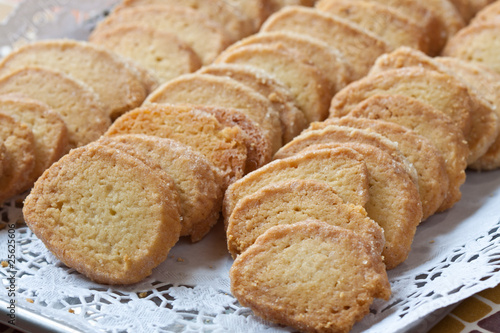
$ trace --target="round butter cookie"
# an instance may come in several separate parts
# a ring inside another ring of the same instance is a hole
[[[454,36],[448,42],[442,53],[443,56],[456,57],[468,61],[484,65],[500,74],[500,64],[498,52],[500,48],[500,38],[497,37],[500,35],[500,21],[493,21],[491,22],[479,23],[470,25],[460,31]]]
[[[397,164],[391,156],[375,146],[356,143],[329,143],[331,144],[313,145],[305,149],[302,153],[313,151],[320,152],[324,150],[328,151],[333,148],[344,147],[344,149],[353,149],[361,154],[367,168],[369,177],[369,200],[364,206],[370,218],[376,222],[383,228],[386,241],[382,255],[388,270],[394,268],[406,260],[411,248],[416,229],[422,218],[422,206],[417,186],[411,179],[407,172]]]
[[[343,126],[371,131],[381,135],[396,143],[398,151],[413,165],[416,170],[418,177],[418,188],[422,204],[423,214],[422,221],[435,213],[441,205],[446,197],[449,186],[449,180],[446,171],[446,166],[444,158],[431,141],[415,132],[400,125],[388,122],[378,119],[377,120],[362,118],[344,117],[337,119],[335,118],[329,119],[323,123],[316,123],[313,129],[322,128],[331,125]]]
[[[123,8],[150,5],[170,5],[187,7],[195,10],[212,21],[218,23],[230,37],[234,41],[238,40],[253,33],[253,26],[250,20],[243,15],[238,9],[223,0],[185,0],[181,1],[175,0],[125,0],[114,10],[116,11]]]
[[[496,1],[492,0],[468,0],[472,3],[480,3],[478,7],[476,4],[476,9],[479,9],[470,24],[470,25],[498,21],[500,18],[500,3]]]
[[[38,41],[22,46],[5,57],[0,63],[0,75],[4,75],[18,69],[28,66],[40,66],[63,72],[85,83],[92,88],[111,117],[115,118],[121,114],[135,107],[141,105],[147,94],[144,84],[138,79],[137,75],[127,62],[123,61],[115,54],[90,43],[65,39],[58,40]]]
[[[14,195],[19,194],[31,186],[32,182],[31,173],[35,165],[34,136],[30,128],[25,124],[17,121],[12,117],[0,111],[0,142],[5,146],[3,171],[0,175],[0,206],[7,199]]]
[[[150,103],[188,104],[194,104],[232,108],[243,112],[262,127],[266,133],[266,138],[271,142],[273,153],[282,146],[282,136],[280,120],[278,112],[273,108],[270,101],[251,88],[235,80],[225,77],[219,77],[212,75],[195,73],[181,76],[162,85],[149,96],[146,101]]]
[[[28,67],[21,69],[0,78],[0,94],[20,94],[40,101],[46,104],[55,112],[60,115],[67,127],[68,131],[68,143],[70,148],[78,147],[91,142],[99,138],[107,129],[111,123],[110,119],[107,113],[103,108],[97,96],[90,87],[78,81],[63,73],[44,68],[36,67]]]
[[[192,48],[200,58],[203,64],[208,64],[212,62],[215,57],[231,43],[231,39],[222,28],[222,27],[197,11],[187,7],[163,5],[146,5],[142,6],[124,8],[113,13],[99,23],[90,37],[94,34],[100,34],[104,30],[113,28],[124,23],[144,25],[165,32],[173,34]]]
[[[445,199],[438,209],[438,212],[451,208],[454,204],[460,200],[461,196],[460,186],[465,182],[466,177],[465,170],[467,167],[467,158],[469,154],[469,150],[462,131],[453,122],[448,116],[432,107],[413,98],[400,95],[374,95],[357,105],[348,115],[350,117],[360,117],[391,122],[404,126],[429,139],[440,152],[444,158],[449,182],[449,185]]]
[[[245,114],[235,109],[201,105],[197,105],[197,108],[214,116],[223,126],[230,127],[238,126],[244,133],[244,141],[247,151],[247,156],[244,174],[248,173],[257,169],[271,161],[272,157],[272,150],[270,143],[266,138],[265,132],[263,130],[260,125],[253,121]]]
[[[432,58],[419,51],[406,47],[401,47],[393,52],[379,57],[369,73],[374,74],[388,70],[414,66],[435,71],[452,76],[463,84],[468,88],[468,92],[473,102],[473,107],[469,110],[471,122],[471,126],[470,133],[466,137],[469,147],[470,154],[468,158],[468,164],[472,164],[485,154],[498,136],[500,128],[499,117],[500,110],[495,110],[495,106],[488,101],[479,83],[475,79],[471,79],[459,74],[455,68],[436,60],[443,57],[438,57]]]
[[[66,125],[60,115],[52,111],[48,105],[37,100],[18,95],[0,95],[0,113],[6,114],[18,121],[28,126],[32,131],[34,138],[34,144],[35,164],[29,177],[30,181],[26,186],[30,188],[36,180],[51,164],[55,162],[64,154],[68,151],[68,131]],[[25,187],[23,190],[29,189]]]
[[[244,142],[244,132],[237,126],[230,127],[224,126],[212,115],[193,105],[149,104],[126,113],[117,119],[105,134],[109,136],[121,134],[146,134],[175,140],[191,147],[206,156],[221,172],[223,179],[223,188],[243,176],[246,162],[247,152]]]
[[[406,157],[402,155],[396,143],[385,137],[377,133],[345,126],[339,126],[325,122],[312,123],[308,129],[298,136],[288,144],[284,146],[275,154],[274,159],[280,159],[289,157],[294,155],[312,145],[327,144],[332,142],[341,143],[357,142],[374,146],[382,150],[388,154],[408,173],[416,185],[419,181],[417,172],[415,168]]]
[[[390,51],[391,47],[382,39],[360,28],[346,20],[323,13],[315,9],[299,6],[289,6],[272,15],[265,23],[262,27],[260,31],[288,31],[307,35],[324,41],[333,48],[337,49],[350,61],[353,71],[352,76],[352,80],[356,80],[366,75],[376,58],[382,54]]]
[[[448,57],[435,57],[436,61],[450,70],[467,85],[483,97],[494,106],[494,110],[500,119],[500,75],[481,65],[456,58]],[[493,144],[489,147],[488,151],[473,163],[468,167],[479,170],[491,170],[500,167],[500,136],[497,136]],[[487,125],[486,116],[482,121],[483,126]]]
[[[251,67],[232,64],[215,64],[202,68],[199,73],[231,78],[253,89],[265,97],[271,102],[272,106],[279,114],[282,131],[282,142],[287,143],[307,127],[309,123],[304,114],[296,105],[293,97],[288,89],[264,71]]]
[[[389,299],[391,293],[386,271],[379,255],[372,253],[369,244],[353,231],[329,225],[318,220],[309,220],[295,224],[275,226],[257,239],[256,243],[236,259],[230,271],[231,291],[241,304],[252,309],[255,314],[278,324],[290,326],[302,332],[349,332],[354,324],[368,314],[374,298]]]
[[[365,164],[360,154],[349,148],[339,148],[326,151],[312,152],[274,161],[247,175],[230,186],[225,193],[223,204],[223,212],[226,228],[228,220],[238,201],[247,196],[256,192],[263,187],[275,183],[298,179],[309,179],[324,182],[332,186],[335,192],[346,202],[364,206],[368,199],[368,176]]]
[[[166,259],[170,249],[178,240],[181,227],[176,190],[164,181],[154,170],[132,156],[111,148],[100,145],[91,144],[72,151],[50,167],[37,182],[24,204],[23,212],[26,223],[35,234],[59,260],[98,283],[111,284],[131,284],[140,281],[152,273],[152,269]]]
[[[228,51],[247,45],[261,44],[268,45],[281,45],[290,50],[301,55],[303,59],[307,59],[308,62],[316,67],[322,73],[329,83],[330,91],[333,95],[352,81],[352,70],[351,65],[342,53],[330,46],[325,42],[319,39],[309,36],[297,33],[285,31],[275,31],[273,32],[262,32],[243,39],[229,47],[226,51]]]
[[[291,224],[309,219],[315,219],[323,221],[329,224],[349,229],[366,239],[376,253],[381,254],[385,241],[383,231],[379,225],[368,217],[366,211],[361,206],[346,203],[336,194],[334,189],[328,184],[312,180],[292,180],[284,182],[271,184],[241,199],[235,207],[229,219],[227,233],[228,250],[234,258],[248,249],[259,236],[269,229],[277,225]]]
[[[308,121],[319,121],[325,119],[328,114],[328,108],[332,95],[329,90],[329,85],[327,80],[316,67],[306,62],[306,59],[302,59],[299,54],[293,52],[285,46],[279,45],[272,45],[256,44],[237,47],[225,51],[216,59],[215,63],[227,63],[248,66],[263,70],[271,75],[288,88],[294,97],[296,105],[303,111]]]
[[[466,87],[456,79],[449,75],[425,69],[414,67],[396,69],[368,76],[356,82],[352,83],[337,94],[332,100],[330,108],[330,117],[341,117],[349,113],[357,104],[374,95],[392,95],[397,94],[415,98],[432,106],[450,116],[452,119],[463,132],[466,137],[470,134],[471,124],[470,110],[473,106],[473,102]]]
[[[190,236],[191,241],[196,242],[203,238],[217,222],[222,205],[222,197],[221,180],[218,172],[212,164],[204,156],[185,145],[173,140],[142,134],[125,134],[108,137],[102,137],[98,142],[103,145],[123,151],[137,158],[149,166],[165,171],[171,178],[179,195],[180,204],[181,226],[180,236]]]
[[[93,33],[89,41],[94,44],[99,45],[124,57],[131,59],[136,62],[144,68],[149,70],[159,83],[162,83],[184,74],[193,72],[201,67],[201,61],[197,54],[185,43],[178,39],[175,35],[168,33],[149,27],[136,24],[117,24],[116,27]]]
[[[367,1],[333,0],[324,0],[318,3],[317,9],[323,12],[347,19],[348,20],[384,39],[394,48],[405,45],[422,51],[428,54],[430,45],[430,40],[425,31],[411,18],[386,5],[380,3]]]

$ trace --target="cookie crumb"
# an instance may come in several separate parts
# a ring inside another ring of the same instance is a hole
[[[7,261],[1,261],[1,266],[4,267],[4,268],[9,266]]]
[[[34,302],[34,300],[30,298],[26,298],[26,301],[33,304]]]

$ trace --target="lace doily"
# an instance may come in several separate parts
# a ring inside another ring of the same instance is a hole
[[[290,332],[294,330],[270,324],[253,315],[249,309],[241,307],[231,294],[228,273],[232,260],[226,249],[225,237],[221,223],[203,240],[195,244],[183,239],[172,249],[167,260],[154,270],[153,275],[140,283],[130,286],[107,286],[94,283],[64,265],[54,257],[23,223],[21,210],[23,195],[11,200],[0,209],[0,222],[4,227],[0,232],[0,260],[13,265],[4,267],[0,265],[0,278],[5,288],[0,288],[0,300],[9,304],[14,286],[16,306],[72,328],[86,332]],[[401,265],[389,273],[393,294],[389,301],[376,300],[369,315],[354,327],[353,332],[407,332],[412,328],[417,332],[423,332],[436,322],[436,310],[449,306],[484,289],[496,286],[500,278],[500,171],[484,173],[468,172],[468,179],[462,188],[463,199],[449,211],[433,216],[419,226],[409,258]],[[85,38],[92,27],[116,1],[47,0],[43,1],[25,1],[5,25],[0,25],[0,51],[5,55],[16,44],[32,40],[55,37]],[[15,262],[8,262],[9,254],[15,252]],[[25,319],[18,315],[18,322]],[[0,311],[9,313],[5,308]]]

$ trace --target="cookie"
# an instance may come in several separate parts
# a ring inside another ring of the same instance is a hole
[[[244,174],[248,173],[255,170],[268,163],[272,158],[272,148],[262,128],[257,123],[253,121],[245,114],[235,109],[226,108],[211,106],[198,105],[196,108],[210,114],[216,118],[223,126],[230,127],[239,127],[244,133],[243,139],[247,150],[247,156]]]
[[[0,175],[0,205],[7,199],[14,195],[19,194],[31,186],[33,180],[30,176],[35,164],[34,137],[30,128],[26,125],[17,121],[12,117],[6,114],[0,113],[0,140],[5,147],[3,171]]]
[[[339,148],[327,151],[312,152],[274,161],[247,175],[230,186],[225,193],[223,204],[223,212],[226,228],[228,220],[238,201],[266,186],[275,183],[299,179],[309,179],[324,182],[333,187],[335,192],[346,202],[364,206],[368,199],[368,176],[365,164],[360,154],[348,148]]]
[[[333,95],[342,88],[352,81],[352,70],[351,65],[343,54],[323,41],[313,37],[292,32],[284,31],[275,31],[273,32],[262,32],[243,39],[229,47],[227,51],[247,45],[259,44],[270,45],[282,45],[286,48],[299,54],[305,59],[319,70],[329,82],[330,91]]]
[[[481,89],[478,89],[478,83],[473,79],[466,80],[463,76],[457,74],[457,71],[441,62],[435,60],[441,57],[432,58],[427,56],[421,52],[407,47],[402,47],[389,54],[379,57],[369,73],[376,73],[387,70],[414,66],[440,72],[452,76],[467,87],[473,104],[470,110],[471,127],[470,132],[466,137],[469,147],[470,154],[468,158],[468,163],[471,164],[484,155],[495,140],[499,132],[499,118],[494,106],[485,99]]]
[[[365,240],[350,230],[328,225],[315,219],[294,224],[276,226],[258,238],[257,242],[236,259],[230,271],[231,291],[241,304],[252,309],[254,313],[263,318],[282,325],[291,326],[302,332],[348,332],[356,321],[360,320],[370,312],[369,308],[375,297],[388,299],[390,295],[390,287],[384,267],[379,255],[373,254]]]
[[[475,9],[477,14],[474,17],[470,24],[478,24],[497,21],[500,19],[500,5],[498,2],[490,0],[470,0],[467,2],[476,3]]]
[[[386,241],[383,253],[384,261],[388,269],[393,269],[406,260],[411,248],[416,229],[422,218],[422,207],[417,185],[413,182],[408,174],[400,165],[396,164],[391,156],[375,146],[356,143],[333,143],[321,145],[314,145],[307,148],[303,152],[315,151],[320,152],[323,148],[327,151],[340,146],[346,149],[353,149],[362,155],[369,174],[369,199],[365,206],[368,216],[376,222],[383,228]]]
[[[103,30],[113,28],[124,23],[144,25],[165,32],[174,34],[178,38],[192,48],[200,58],[203,64],[211,63],[215,57],[231,43],[231,39],[223,29],[217,24],[193,9],[186,7],[162,5],[147,5],[143,6],[126,8],[113,13],[99,23],[90,37],[95,33],[102,33]]]
[[[341,18],[337,18],[314,9],[300,6],[289,6],[272,15],[263,25],[260,31],[286,31],[300,33],[322,40],[332,47],[339,50],[350,62],[352,66],[353,72],[352,80],[356,80],[366,75],[376,58],[382,54],[390,51],[391,49],[387,42]]]
[[[498,50],[500,46],[500,40],[498,37],[500,30],[500,21],[490,21],[492,22],[479,23],[470,25],[460,31],[449,40],[441,55],[445,56],[456,57],[468,61],[484,65],[500,74],[500,63],[498,60]]]
[[[224,0],[228,3],[236,8],[248,18],[251,22],[253,28],[253,32],[257,32],[262,24],[272,12],[270,6],[270,2],[266,0]]]
[[[494,110],[499,118],[500,116],[500,75],[482,66],[456,58],[446,57],[436,57],[436,61],[451,71],[467,85],[483,97],[494,106]],[[491,170],[500,167],[500,138],[497,136],[494,143],[489,147],[488,151],[477,160],[468,167],[479,170]],[[483,121],[482,126],[487,125],[487,121]]]
[[[310,7],[314,5],[315,1],[316,0],[269,0],[270,5],[271,9],[271,12],[275,13],[274,12],[278,11],[287,6],[305,6]]]
[[[280,120],[278,112],[273,108],[269,100],[258,93],[256,91],[237,81],[226,77],[220,77],[204,74],[195,73],[193,74],[187,74],[170,81],[161,86],[148,97],[146,102],[153,103],[186,104],[185,103],[234,108],[244,113],[261,126],[266,133],[266,137],[271,143],[274,153],[282,144],[282,136]]]
[[[370,75],[358,81],[351,84],[338,93],[332,100],[330,108],[330,117],[342,117],[351,111],[357,104],[374,95],[390,95],[397,94],[415,98],[422,102],[429,104],[448,115],[463,132],[466,137],[470,134],[471,124],[470,110],[473,106],[473,102],[466,87],[456,79],[449,75],[425,69],[414,67],[409,67],[387,71],[373,75]]]
[[[108,114],[102,106],[97,95],[86,85],[73,79],[69,76],[60,72],[44,68],[36,67],[28,67],[21,69],[0,78],[0,94],[21,94],[40,101],[48,105],[51,109],[62,117],[68,129],[68,139],[69,147],[73,148],[81,146],[91,142],[99,138],[107,129],[111,122]]]
[[[263,70],[271,75],[288,88],[294,97],[296,105],[303,111],[306,117],[309,122],[313,121],[322,120],[327,117],[329,100],[331,99],[328,83],[325,78],[316,67],[309,64],[297,54],[292,52],[288,48],[278,45],[247,45],[225,51],[216,59],[215,63],[228,63],[249,66]]]
[[[446,164],[446,170],[448,177],[449,185],[445,199],[438,209],[438,212],[446,210],[450,208],[461,199],[461,194],[460,187],[465,181],[466,177],[465,170],[467,167],[467,158],[469,155],[469,150],[462,131],[454,124],[450,117],[432,107],[413,98],[400,95],[374,95],[357,105],[348,115],[350,117],[360,117],[393,122],[408,128],[429,139],[440,152],[443,156]]]
[[[466,24],[470,22],[472,18],[477,17],[476,14],[495,0],[449,0],[455,6],[462,17]]]
[[[5,57],[0,63],[0,75],[4,75],[26,66],[40,66],[63,72],[85,83],[94,90],[110,117],[115,118],[121,114],[141,104],[145,98],[147,93],[145,87],[128,64],[109,51],[89,43],[64,39],[59,40],[37,41],[22,46]]]
[[[0,113],[8,115],[17,121],[27,125],[33,134],[34,140],[34,144],[33,148],[35,156],[35,163],[32,171],[28,178],[30,180],[23,190],[27,190],[46,169],[68,151],[68,131],[66,125],[60,116],[51,110],[49,106],[39,101],[22,96],[8,95],[0,95]]]
[[[400,46],[408,46],[422,51],[428,54],[430,45],[430,40],[426,33],[414,20],[409,17],[404,15],[393,8],[377,2],[340,0],[324,0],[319,2],[317,7],[320,11],[340,17],[344,18],[371,32],[387,41],[394,49]]]
[[[25,201],[23,210],[24,218],[28,226],[53,254],[66,265],[85,275],[95,282],[106,284],[131,284],[139,281],[151,274],[153,269],[167,258],[168,252],[178,239],[181,227],[177,194],[172,185],[165,182],[154,170],[132,156],[111,148],[96,144],[90,144],[72,151],[50,167],[36,183],[30,194]]]
[[[168,33],[149,27],[136,24],[118,24],[113,28],[107,29],[93,34],[89,40],[92,43],[103,47],[124,57],[131,59],[150,71],[160,84],[183,74],[194,72],[201,67],[201,61],[197,54],[185,43],[178,39],[175,35]]]
[[[269,100],[273,108],[278,112],[280,119],[282,134],[282,144],[287,143],[307,127],[309,123],[304,114],[296,105],[293,97],[288,89],[264,71],[247,66],[243,66],[232,64],[214,64],[203,68],[198,73],[231,78],[253,89]]]
[[[291,180],[286,182],[274,183],[264,187],[256,192],[245,197],[238,202],[229,219],[227,233],[228,248],[234,259],[249,248],[261,234],[275,226],[291,224],[309,219],[317,219],[332,225],[349,229],[366,239],[376,253],[381,254],[385,242],[383,231],[380,226],[368,217],[366,212],[361,206],[345,203],[328,184],[313,180]]]
[[[233,42],[253,33],[253,26],[250,20],[244,17],[244,16],[239,10],[222,0],[187,0],[182,1],[172,0],[125,0],[114,10],[116,11],[123,8],[150,5],[169,5],[187,7],[195,10],[212,21],[218,23],[230,37]]]
[[[171,178],[179,195],[180,204],[181,226],[180,236],[190,236],[191,241],[195,242],[201,240],[216,223],[218,219],[222,204],[222,195],[221,182],[218,171],[214,167],[204,156],[185,145],[173,140],[141,134],[127,134],[121,135],[104,137],[99,140],[100,144],[120,150],[137,158],[149,166],[165,171]]]
[[[349,117],[344,117],[337,119],[330,119],[318,125],[328,126],[331,125],[343,126],[371,131],[381,135],[396,143],[399,151],[414,167],[418,176],[418,188],[422,204],[423,214],[422,220],[425,220],[436,212],[443,202],[448,192],[449,184],[445,161],[440,151],[435,147],[431,141],[411,130],[397,124],[388,122],[378,119],[377,120]]]
[[[399,150],[398,144],[377,133],[355,128],[334,125],[334,119],[332,124],[328,121],[322,122],[312,123],[310,127],[288,144],[284,146],[275,154],[274,159],[280,159],[292,156],[312,145],[327,144],[332,142],[341,143],[357,142],[375,146],[387,153],[408,173],[415,184],[418,184],[418,175],[416,169],[410,162]]]
[[[246,160],[246,148],[244,144],[244,135],[240,127],[225,127],[213,116],[199,109],[195,106],[184,105],[148,104],[127,113],[117,119],[104,135],[110,136],[124,134],[146,134],[175,140],[191,147],[201,153],[220,170],[223,178],[223,188],[243,176]]]

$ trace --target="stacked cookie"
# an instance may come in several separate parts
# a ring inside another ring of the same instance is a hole
[[[26,200],[24,211],[27,224],[59,259],[97,282],[113,284],[135,283],[150,274],[182,235],[198,242],[212,228],[222,209],[229,250],[236,260],[230,274],[234,296],[261,317],[305,331],[347,331],[368,312],[374,297],[387,299],[391,293],[385,269],[395,268],[407,258],[418,224],[434,214],[450,208],[459,200],[467,166],[478,169],[498,168],[499,94],[481,79],[497,84],[496,74],[470,63],[447,57],[435,57],[446,43],[453,45],[454,36],[482,6],[472,1],[320,0],[312,9],[313,1],[241,1],[237,0],[185,1],[125,0],[94,30],[89,43],[62,41],[35,42],[5,59],[1,67],[11,72],[0,80],[0,91],[24,93],[33,89],[16,90],[34,78],[64,78],[32,98],[52,97],[44,100],[66,120],[71,151],[43,174]],[[85,143],[78,136],[86,132],[64,92],[51,89],[62,81],[84,90],[86,84],[113,124]],[[83,63],[100,64],[91,70],[80,70],[65,60],[64,54]],[[8,145],[0,145],[0,168],[8,171]],[[134,60],[117,57],[122,67],[107,64],[107,49]],[[116,83],[125,83],[129,93],[118,90]],[[111,71],[129,75],[116,79]],[[141,233],[136,222],[149,232]],[[29,164],[30,157],[17,157]]]

